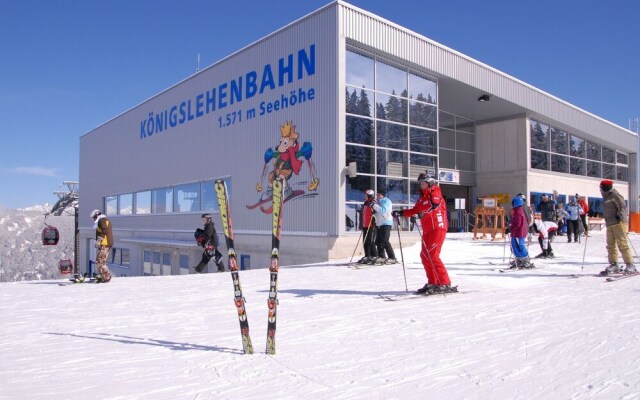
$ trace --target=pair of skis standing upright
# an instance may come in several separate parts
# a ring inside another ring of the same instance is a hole
[[[234,289],[234,300],[237,310],[240,326],[244,354],[250,354],[254,352],[249,332],[249,327],[244,298],[240,284],[239,271],[235,250],[229,204],[229,199],[226,184],[223,180],[216,180],[215,187],[228,253],[228,265],[231,273]],[[278,302],[277,295],[277,283],[279,264],[279,248],[282,223],[283,189],[283,181],[276,178],[273,182],[272,238],[272,249],[270,265],[270,284],[268,302],[268,319],[266,349],[266,354],[275,354],[276,315]]]

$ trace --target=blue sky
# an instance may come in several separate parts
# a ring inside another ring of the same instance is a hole
[[[40,0],[0,0],[0,202],[0,206],[14,208],[57,201],[54,191],[63,190],[62,181],[78,179],[79,139],[85,133],[191,75],[196,71],[198,53],[201,69],[326,4],[328,0],[217,1],[209,0]],[[518,1],[352,0],[352,4],[385,18],[513,76],[627,129],[631,118],[640,117],[640,2],[633,0],[554,0]],[[114,160],[95,154],[96,168],[107,169]]]

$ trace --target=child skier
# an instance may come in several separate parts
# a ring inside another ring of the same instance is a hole
[[[511,244],[512,251],[515,257],[515,261],[511,265],[512,269],[534,268],[534,265],[530,262],[527,248],[525,244],[525,239],[528,235],[528,228],[529,228],[524,208],[524,200],[519,196],[512,199],[512,206],[510,226]]]
[[[551,245],[550,237],[554,235],[558,231],[558,226],[555,222],[549,221],[535,220],[533,226],[532,226],[535,233],[539,235],[538,239],[542,252],[535,258],[555,258]]]

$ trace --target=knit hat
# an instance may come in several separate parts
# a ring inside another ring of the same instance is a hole
[[[602,180],[600,184],[600,190],[604,192],[607,192],[611,190],[613,186],[613,181],[608,179],[604,179],[606,180]]]
[[[381,196],[386,196],[387,192],[387,190],[385,188],[379,187],[377,191],[377,193],[383,195]]]

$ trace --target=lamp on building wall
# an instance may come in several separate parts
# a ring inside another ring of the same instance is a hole
[[[349,162],[349,163],[346,169],[348,174],[349,178],[356,178],[357,176],[357,162]]]
[[[491,96],[487,94],[482,94],[477,100],[480,102],[487,102],[491,100]]]

